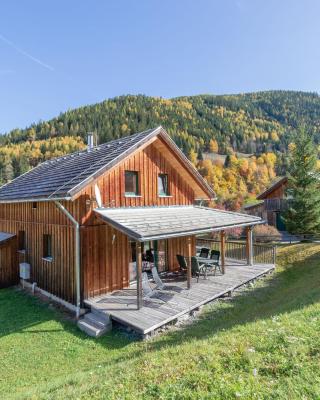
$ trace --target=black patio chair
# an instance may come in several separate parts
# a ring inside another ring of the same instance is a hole
[[[220,263],[219,265],[220,255],[220,251],[216,250],[211,250],[210,255],[210,259],[215,261],[212,264],[213,268],[214,266],[214,274],[215,274],[217,269],[221,270],[220,271],[220,273],[222,273]]]
[[[184,256],[177,254],[176,257],[179,264],[180,270],[184,273],[188,272],[187,271],[187,262]]]
[[[203,275],[205,280],[207,276],[206,273],[206,268],[205,268],[202,266],[200,266],[196,257],[192,256],[191,259],[191,270],[192,276],[198,277],[197,278],[197,283],[199,280],[200,275]]]
[[[208,248],[202,247],[204,248],[201,248],[200,252],[199,257],[204,258],[208,258],[210,249]]]

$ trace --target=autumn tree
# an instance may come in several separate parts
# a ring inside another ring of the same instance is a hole
[[[218,153],[219,148],[218,143],[215,139],[211,139],[209,143],[209,146],[210,152]]]

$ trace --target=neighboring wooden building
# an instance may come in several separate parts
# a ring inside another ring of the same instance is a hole
[[[215,197],[215,193],[170,138],[162,126],[95,147],[45,162],[32,170],[0,188],[0,231],[10,233],[16,240],[18,259],[12,266],[13,280],[4,284],[15,283],[18,279],[18,262],[25,261],[31,265],[31,276],[29,281],[45,291],[64,301],[79,314],[84,299],[128,287],[131,281],[138,280],[138,292],[141,296],[141,258],[149,249],[157,253],[157,266],[160,271],[178,269],[176,254],[191,255],[195,253],[195,238],[197,234],[212,231],[221,231],[223,239],[225,229],[236,226],[251,226],[262,222],[260,218],[194,206],[195,202],[200,199],[209,201]]]
[[[6,233],[0,232],[0,288],[3,288],[17,284],[19,280],[18,269],[17,241],[17,237],[15,235]]]
[[[275,226],[279,231],[285,231],[286,229],[283,221],[281,217],[283,213],[286,209],[288,202],[286,195],[287,181],[287,177],[282,177],[276,179],[265,191],[257,196],[258,202],[252,205],[245,206],[245,210],[248,214],[260,217],[266,221],[267,221],[269,225]]]

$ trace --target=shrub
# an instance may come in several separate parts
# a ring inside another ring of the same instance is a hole
[[[279,232],[274,226],[268,225],[258,225],[254,227],[253,231],[254,239],[257,241],[262,241],[269,242],[274,240],[278,240],[282,237],[281,236]]]

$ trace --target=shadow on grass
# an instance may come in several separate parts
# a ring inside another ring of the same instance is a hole
[[[93,341],[111,350],[125,347],[133,341],[129,339],[118,334],[117,330],[97,340],[88,336],[79,330],[74,321],[68,316],[59,310],[50,307],[50,303],[28,294],[17,288],[0,289],[0,339],[8,335],[17,333],[20,334],[35,335],[35,341],[37,335],[48,334],[55,334],[59,332],[66,332],[81,340],[89,341]],[[57,324],[52,325],[52,330],[48,325],[49,322],[56,322]]]
[[[269,318],[298,310],[320,301],[320,292],[319,288],[320,278],[320,251],[302,261],[294,262],[268,278],[265,278],[265,282],[261,282],[262,286],[244,291],[233,298],[223,306],[218,305],[216,301],[211,305],[207,305],[199,319],[189,325],[168,333],[149,343],[148,346],[148,351],[159,350],[163,347],[172,346],[196,340],[208,339],[223,330],[229,329],[249,323]]]
[[[252,322],[291,312],[320,301],[320,292],[319,288],[320,276],[320,251],[302,261],[290,262],[290,266],[281,270],[268,278],[260,286],[243,292],[233,298],[223,306],[216,302],[206,307],[198,319],[191,324],[165,334],[148,343],[148,351],[157,351],[164,347],[178,345],[186,342],[211,338],[222,330],[229,329]],[[116,329],[98,340],[90,338],[80,331],[74,323],[65,319],[59,311],[51,310],[46,303],[36,298],[14,289],[1,289],[0,294],[0,338],[13,333],[27,333],[38,334],[58,332],[60,328],[55,327],[51,330],[45,325],[36,330],[35,327],[45,322],[54,321],[60,324],[61,331],[65,331],[84,341],[93,341],[104,348],[113,349],[123,349],[134,341],[135,336],[122,334]],[[138,357],[146,351],[145,346],[138,346],[134,352],[130,351],[130,357]],[[118,361],[126,357],[126,353],[120,353]]]

